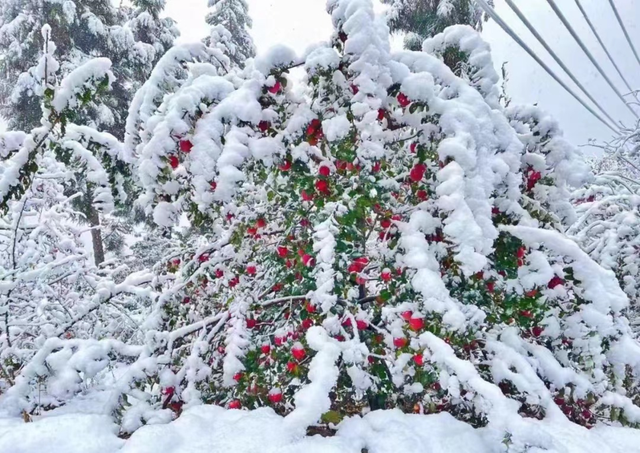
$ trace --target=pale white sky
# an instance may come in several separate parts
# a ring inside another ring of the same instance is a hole
[[[484,37],[492,45],[495,65],[498,71],[503,61],[508,61],[508,92],[515,103],[537,103],[556,117],[570,140],[577,145],[584,144],[591,138],[605,140],[610,138],[611,132],[596,120],[552,79],[491,20],[485,27]],[[248,0],[254,24],[252,32],[259,53],[280,42],[301,53],[311,44],[328,39],[331,32],[331,21],[325,10],[326,0]],[[614,118],[630,123],[633,118],[579,48],[554,14],[545,0],[516,0],[517,4],[583,83]],[[640,66],[633,56],[606,0],[581,0],[619,65],[634,88],[640,88]],[[182,34],[180,42],[198,41],[208,34],[208,28],[204,21],[208,0],[167,0],[167,15],[177,20]],[[580,35],[621,91],[624,86],[590,31],[573,0],[559,0],[558,3]],[[562,72],[505,4],[504,0],[496,0],[497,10],[534,50],[560,74]],[[640,27],[637,20],[640,16],[640,0],[615,0],[636,45],[640,48]],[[568,85],[573,85],[567,78]]]

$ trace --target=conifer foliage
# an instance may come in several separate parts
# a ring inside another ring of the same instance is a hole
[[[248,30],[252,25],[252,21],[248,13],[248,5],[246,0],[208,0],[208,4],[211,9],[206,18],[206,22],[212,26],[212,35],[205,41],[209,46],[214,42],[219,41],[221,37],[225,40],[228,50],[227,56],[231,59],[232,63],[239,66],[243,65],[246,59],[254,57],[256,52],[254,44]]]
[[[525,418],[566,418],[589,428],[599,419],[639,424],[640,410],[633,402],[638,394],[640,346],[632,339],[625,314],[629,302],[612,272],[601,268],[563,232],[570,187],[590,178],[585,165],[567,169],[580,158],[537,109],[502,109],[487,46],[471,27],[459,27],[424,43],[424,50],[389,54],[389,29],[375,19],[371,0],[327,0],[335,30],[330,43],[316,48],[303,59],[281,46],[243,68],[229,69],[221,53],[225,46],[186,45],[173,48],[162,59],[134,99],[128,119],[124,155],[133,155],[141,192],[138,202],[161,229],[171,229],[186,217],[200,233],[156,265],[154,278],[135,276],[111,289],[135,292],[135,286],[152,281],[145,295],[153,301],[139,341],[49,339],[16,377],[1,403],[16,411],[33,411],[40,404],[35,391],[49,391],[48,405],[62,404],[80,389],[88,369],[93,380],[117,367],[118,382],[110,387],[109,403],[124,432],[179,417],[184,408],[204,402],[241,410],[268,406],[284,416],[284,425],[300,433],[319,421],[327,424],[377,409],[397,408],[408,413],[448,413],[475,426],[492,426],[509,443],[536,445],[539,440],[525,423]],[[289,73],[294,66],[304,68],[304,97],[290,88]],[[459,53],[467,71],[457,74],[446,64],[448,51]]]

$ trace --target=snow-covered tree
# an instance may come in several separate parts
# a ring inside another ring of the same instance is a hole
[[[390,5],[388,16],[390,26],[392,31],[405,33],[405,47],[414,50],[419,50],[425,38],[430,37],[442,32],[446,28],[452,25],[459,24],[469,25],[476,29],[480,29],[482,22],[482,11],[473,0],[382,0],[382,3]]]
[[[603,147],[604,156],[595,163],[594,168],[596,175],[595,181],[574,193],[574,200],[578,217],[568,231],[590,256],[602,266],[615,272],[622,287],[632,302],[632,313],[628,316],[637,329],[640,324],[640,152],[640,127],[627,129],[616,139]]]
[[[243,70],[226,70],[219,57],[220,49],[200,45],[176,47],[166,54],[135,98],[127,124],[126,150],[139,156],[140,203],[159,226],[170,230],[186,217],[201,233],[157,264],[153,283],[154,309],[143,326],[145,342],[137,345],[110,340],[47,342],[5,393],[4,407],[30,411],[39,404],[34,384],[54,353],[56,367],[40,380],[41,391],[74,394],[84,370],[90,368],[92,378],[117,366],[118,378],[109,400],[125,431],[177,417],[185,405],[212,403],[236,409],[269,406],[284,416],[284,427],[300,434],[319,421],[328,424],[375,409],[396,408],[409,413],[448,412],[476,426],[490,425],[513,452],[547,446],[525,418],[569,419],[587,427],[602,419],[639,424],[640,410],[637,406],[640,346],[633,340],[624,314],[629,301],[612,272],[599,266],[562,232],[562,217],[544,180],[566,177],[558,165],[565,159],[550,142],[558,136],[538,112],[505,112],[493,96],[494,73],[468,80],[455,74],[436,51],[390,53],[388,27],[376,21],[371,0],[327,0],[335,29],[330,45],[318,47],[301,60],[281,46]],[[287,76],[294,65],[306,71],[303,95],[290,89]],[[472,32],[467,29],[457,47],[467,46]],[[75,380],[66,388],[60,383],[69,373]],[[475,37],[478,49],[487,46]]]
[[[234,65],[242,66],[247,58],[251,58],[255,56],[255,47],[249,31],[252,25],[252,21],[248,11],[248,5],[246,0],[208,0],[208,4],[211,10],[206,17],[206,22],[212,27],[211,32],[211,36],[204,40],[206,44],[212,46],[217,42],[223,41],[228,50],[227,55],[231,60]]]

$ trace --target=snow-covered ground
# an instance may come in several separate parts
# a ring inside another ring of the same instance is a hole
[[[589,430],[570,423],[527,420],[527,443],[519,443],[516,435],[508,450],[502,433],[486,428],[477,430],[445,413],[434,415],[409,415],[396,411],[375,411],[363,417],[352,418],[341,422],[333,436],[325,437],[318,435],[303,437],[289,429],[283,418],[267,407],[253,411],[228,410],[215,406],[197,406],[183,412],[181,416],[169,424],[146,425],[125,440],[118,437],[118,429],[109,416],[101,413],[104,406],[100,400],[87,400],[79,399],[70,405],[53,411],[27,424],[20,418],[0,418],[0,453],[283,453],[303,452],[310,453],[485,453],[505,451],[525,451],[529,453],[640,453],[640,430],[601,426]]]

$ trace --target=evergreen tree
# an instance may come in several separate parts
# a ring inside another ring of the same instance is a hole
[[[208,0],[208,6],[213,9],[207,14],[206,21],[212,28],[212,36],[206,39],[205,43],[211,46],[216,41],[224,40],[228,50],[228,56],[233,64],[238,66],[242,66],[247,58],[251,58],[255,56],[255,47],[248,30],[253,24],[248,12],[248,5],[246,0]],[[225,36],[226,32],[218,26],[223,26],[230,35],[230,37]]]
[[[442,32],[446,28],[452,25],[459,24],[469,25],[478,30],[481,29],[482,11],[473,0],[382,0],[382,2],[390,5],[389,22],[392,31],[405,32],[405,47],[414,50],[420,50],[423,40]]]

